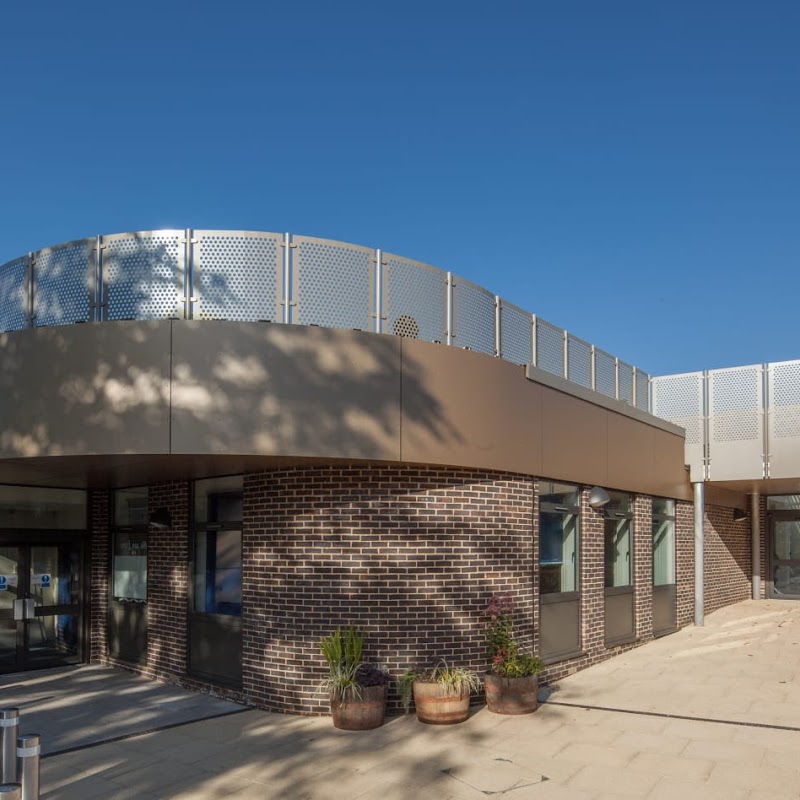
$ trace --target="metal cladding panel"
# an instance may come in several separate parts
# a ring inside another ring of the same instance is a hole
[[[564,348],[563,344],[564,330],[542,319],[537,317],[536,322],[536,339],[537,355],[536,366],[546,371],[564,377]]]
[[[760,365],[709,371],[709,480],[724,480],[761,478],[763,474],[763,406],[762,369]]]
[[[591,383],[591,366],[592,352],[590,344],[572,335],[568,335],[568,380],[586,388],[592,388]]]
[[[768,419],[768,435],[770,459],[769,464],[769,478],[796,478],[800,472],[800,394],[800,361],[775,362],[769,365],[768,378],[770,404]]]
[[[616,398],[616,361],[614,357],[602,350],[595,349],[595,390],[609,397]]]
[[[446,272],[428,265],[388,253],[383,255],[383,314],[385,321],[384,332],[405,337],[440,343],[445,340]]]
[[[633,367],[625,362],[618,361],[619,381],[619,395],[618,399],[627,403],[633,406]]]
[[[122,320],[127,319],[148,320],[174,317],[178,314],[180,298],[183,290],[183,269],[180,260],[183,249],[181,242],[185,232],[174,230],[113,235],[103,238],[103,277],[105,288],[106,320]]]
[[[500,304],[501,357],[505,360],[522,365],[533,363],[532,352],[532,330],[533,318],[532,314],[519,307],[501,299]]]
[[[453,345],[491,355],[496,355],[495,328],[495,296],[476,284],[461,278],[453,278]]]
[[[293,299],[293,322],[303,325],[315,325],[332,328],[346,328],[367,331],[373,330],[374,292],[374,271],[375,253],[371,249],[336,241],[307,237],[295,236],[293,240],[294,254],[293,264],[295,293]]]
[[[21,330],[25,328],[28,312],[28,272],[29,260],[27,256],[6,263],[0,267],[0,332]]]
[[[194,294],[196,298],[193,317],[205,320],[256,321],[264,320],[282,322],[283,235],[274,233],[201,230],[194,233]]]
[[[636,375],[636,407],[644,411],[650,411],[649,391],[650,383],[650,375],[644,372],[637,370]]]
[[[90,302],[94,282],[93,241],[87,239],[39,251],[34,255],[34,325],[39,326],[48,326],[90,321],[92,312]]]

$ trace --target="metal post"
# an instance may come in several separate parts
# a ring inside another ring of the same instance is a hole
[[[374,299],[375,305],[375,333],[382,333],[382,320],[383,310],[382,297],[383,293],[382,258],[382,250],[377,248],[375,260],[375,295]]]
[[[447,328],[446,335],[446,344],[451,346],[454,334],[453,329],[453,284],[452,273],[448,271],[446,274],[446,324]]]
[[[19,724],[19,708],[14,708],[0,709],[0,747],[2,751],[2,757],[0,763],[0,783],[14,783],[17,779],[16,746]]]
[[[754,600],[759,600],[761,595],[760,562],[760,493],[756,491],[751,494],[751,507],[750,511],[751,519],[751,550],[752,572],[752,596]]]
[[[7,800],[21,800],[21,786],[17,783],[10,783],[1,785],[0,786],[0,798]]]
[[[495,357],[502,357],[502,303],[501,298],[496,294],[494,299],[495,315]]]
[[[41,747],[39,734],[28,734],[17,738],[17,770],[19,781],[22,787],[21,800],[39,800],[40,780],[40,761]]]
[[[590,383],[591,389],[596,391],[596,349],[594,345],[590,345]]]
[[[694,550],[695,562],[695,625],[704,626],[704,484],[696,481],[693,485],[694,493],[694,522],[695,544]]]
[[[535,314],[531,318],[531,364],[534,366],[538,366],[537,350],[537,318]]]
[[[614,361],[615,363],[614,367],[615,371],[615,375],[614,379],[615,383],[615,399],[620,400],[620,391],[619,368],[619,358],[615,357]]]
[[[563,377],[567,380],[569,380],[569,334],[565,329],[563,332]]]
[[[283,298],[283,323],[287,324],[291,324],[291,311],[290,307],[291,299],[291,291],[290,282],[291,278],[290,261],[291,236],[289,232],[284,233],[284,253],[283,276],[284,285]]]

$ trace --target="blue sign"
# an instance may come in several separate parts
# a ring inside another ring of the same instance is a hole
[[[41,577],[41,587],[44,589],[50,588],[50,574],[43,574]]]
[[[6,576],[2,575],[0,575],[0,591],[6,591],[7,589],[7,580]]]

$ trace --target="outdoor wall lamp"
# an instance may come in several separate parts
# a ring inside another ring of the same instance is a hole
[[[736,522],[744,520],[748,517],[748,513],[744,510],[738,508],[734,508],[733,513],[733,521]]]
[[[171,528],[172,524],[171,516],[167,507],[160,507],[150,514],[149,521],[150,526],[159,529],[166,529]]]
[[[601,509],[610,502],[610,497],[607,491],[597,485],[590,490],[588,501],[588,505],[595,510]]]

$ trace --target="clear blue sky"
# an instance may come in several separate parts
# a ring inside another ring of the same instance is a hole
[[[0,264],[29,250],[88,235],[165,227],[230,228],[289,231],[379,247],[452,270],[654,374],[799,358],[800,231],[800,2],[786,1],[569,2],[292,2],[59,2],[3,3],[0,20]]]

